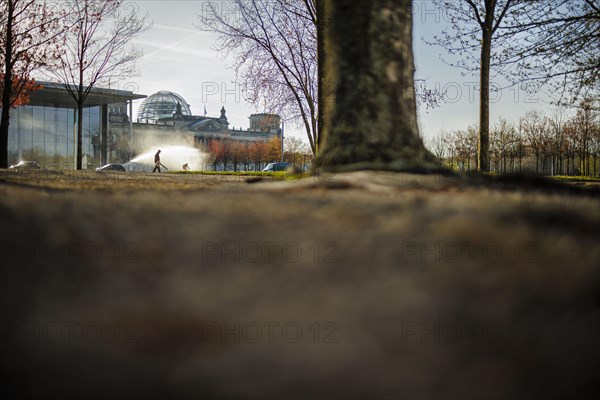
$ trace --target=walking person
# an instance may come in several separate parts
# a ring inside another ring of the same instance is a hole
[[[160,168],[161,164],[160,157],[161,150],[158,150],[154,157],[155,167],[153,171],[152,171],[153,173],[157,171],[157,169],[159,173],[161,173],[161,169]]]

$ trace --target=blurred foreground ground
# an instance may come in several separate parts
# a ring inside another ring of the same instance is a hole
[[[597,391],[600,321],[600,204],[597,190],[572,190],[521,183],[474,184],[449,177],[366,172],[319,176],[296,181],[245,183],[246,178],[190,175],[0,172],[1,259],[0,340],[4,393],[17,397],[134,398],[541,398],[590,396]]]

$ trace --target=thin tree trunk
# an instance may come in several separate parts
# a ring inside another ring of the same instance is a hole
[[[325,35],[318,43],[323,46],[320,69],[325,74],[319,82],[322,86],[321,95],[330,91],[328,99],[320,98],[322,123],[319,127],[323,145],[319,152],[317,164],[328,169],[343,170],[368,169],[407,170],[440,169],[433,155],[426,150],[418,133],[414,84],[414,64],[412,46],[412,2],[404,0],[319,0],[317,24],[324,24],[317,30]]]
[[[590,176],[590,155],[589,151],[586,150],[586,175],[589,176]]]
[[[76,162],[76,169],[81,171],[82,167],[82,140],[83,120],[83,106],[82,102],[78,102],[77,107],[77,139]]]
[[[486,26],[482,32],[482,40],[480,66],[480,97],[479,124],[480,128],[478,144],[478,150],[477,167],[480,172],[489,172],[490,168],[489,159],[489,100],[490,78],[490,66],[492,38],[491,25],[493,21],[493,13],[491,10],[486,16]],[[488,23],[488,18],[491,21]]]
[[[84,102],[83,93],[83,81],[84,77],[83,70],[80,66],[79,73],[79,82],[77,94],[77,140],[76,163],[76,169],[81,171],[82,167],[82,148],[83,112],[83,100]],[[81,59],[83,59],[83,55],[81,55]]]
[[[561,176],[564,172],[564,163],[563,154],[560,154],[559,159],[559,169],[561,172]]]
[[[1,122],[0,120],[0,147],[3,151],[0,151],[0,168],[8,168],[8,139],[10,119],[10,108],[11,86],[11,79],[7,80],[7,77],[11,78],[10,73],[10,69],[7,68],[5,72],[4,81],[4,87],[2,95]]]

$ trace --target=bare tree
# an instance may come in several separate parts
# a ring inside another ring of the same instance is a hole
[[[445,165],[450,169],[456,169],[456,163],[457,149],[456,144],[455,135],[453,131],[446,131],[442,132],[440,136],[444,146],[446,149]]]
[[[248,168],[251,161],[252,156],[251,151],[251,142],[242,142],[241,145],[240,155],[240,159],[244,166],[244,171],[248,171]]]
[[[239,141],[233,140],[231,142],[231,158],[234,172],[238,172],[238,165],[244,163],[244,156],[245,150],[244,143]]]
[[[551,174],[563,174],[563,162],[565,142],[566,139],[565,134],[565,125],[563,109],[559,107],[549,119],[551,135],[551,143],[552,149],[551,154],[553,159],[552,162],[552,167]]]
[[[435,137],[431,137],[425,141],[425,144],[428,149],[439,161],[442,165],[446,160],[446,158],[449,152],[448,143],[446,139],[448,132],[443,132]]]
[[[565,156],[566,162],[566,175],[574,175],[578,174],[578,170],[576,162],[577,150],[578,143],[577,132],[574,122],[571,120],[566,123],[564,131],[565,133],[565,144],[563,152]]]
[[[592,133],[590,143],[590,153],[593,161],[593,165],[592,169],[593,173],[593,176],[599,176],[598,162],[597,162],[600,155],[600,123],[596,122],[592,127]]]
[[[285,138],[285,159],[292,164],[296,165],[301,162],[302,155],[304,148],[304,142],[298,138],[291,136]]]
[[[515,159],[518,160],[518,171],[522,173],[523,161],[528,154],[528,150],[527,143],[523,127],[524,125],[524,119],[520,117],[518,127],[516,130],[516,134],[515,141],[513,148],[514,154]],[[515,170],[516,172],[516,165]]]
[[[227,137],[219,142],[220,148],[220,159],[223,164],[223,171],[227,171],[228,165],[234,156],[234,144],[232,140]]]
[[[266,142],[262,141],[256,141],[250,145],[250,149],[251,159],[255,165],[256,169],[261,170],[262,165],[265,161],[266,153]]]
[[[529,80],[550,84],[553,93],[558,93],[559,102],[566,98],[572,102],[582,94],[597,93],[600,67],[600,43],[597,32],[600,28],[600,8],[595,0],[553,0],[541,2],[513,0],[437,0],[437,5],[444,7],[450,19],[450,29],[443,30],[442,37],[436,37],[434,43],[442,46],[452,54],[461,56],[459,60],[450,64],[471,71],[478,71],[480,78],[480,137],[478,162],[482,171],[486,171],[487,155],[489,143],[489,106],[490,72],[491,68],[514,85]]]
[[[316,26],[315,0],[231,0],[228,4],[226,13],[218,6],[222,3],[206,3],[196,27],[201,30],[217,34],[217,41],[214,48],[225,56],[233,56],[235,60],[234,68],[248,101],[256,106],[265,107],[270,111],[285,115],[287,120],[299,122],[303,126],[312,150],[316,154],[319,140],[318,136]]]
[[[58,55],[59,39],[65,27],[64,23],[65,13],[59,4],[28,0],[0,0],[0,77],[2,81],[0,87],[2,89],[0,131],[0,168],[6,168],[8,164],[8,136],[10,120],[10,109],[27,96],[29,89],[36,89],[31,84],[30,76],[36,69],[51,64]]]
[[[501,173],[507,173],[507,164],[511,155],[511,150],[515,135],[514,126],[509,121],[504,118],[499,118],[491,130],[490,152],[491,158],[490,156],[491,161],[494,166],[494,172]]]
[[[512,0],[436,0],[437,6],[445,9],[449,19],[450,28],[443,31],[441,37],[436,37],[434,43],[443,47],[452,54],[459,55],[460,59],[449,64],[472,72],[477,71],[480,78],[479,90],[480,94],[478,152],[477,163],[478,170],[488,172],[490,168],[489,157],[489,114],[490,72],[492,64],[499,64],[498,60],[501,56],[501,48],[493,52],[494,48],[504,46],[505,42],[496,42],[495,37],[499,34],[499,29],[506,20],[518,18],[526,5],[522,1]]]
[[[589,161],[590,155],[590,145],[593,140],[595,126],[598,120],[598,113],[592,106],[592,102],[589,100],[583,100],[578,107],[575,114],[572,119],[572,125],[575,130],[574,132],[574,136],[576,147],[575,151],[579,157],[580,165],[579,170],[581,175],[590,175]]]
[[[506,38],[506,48],[503,54],[502,64],[516,66],[507,71],[506,77],[513,82],[521,82],[529,79],[549,86],[557,103],[575,104],[577,100],[587,97],[598,96],[598,84],[600,77],[600,38],[598,34],[600,30],[600,5],[597,0],[552,0],[550,1],[527,2],[527,11],[502,29],[499,40]]]
[[[454,136],[456,143],[456,157],[459,169],[462,171],[466,171],[470,172],[476,167],[477,153],[477,138],[478,128],[474,125],[469,125],[466,130],[458,130],[454,132]]]
[[[535,158],[535,172],[538,173],[543,167],[543,157],[545,153],[544,147],[546,146],[549,127],[549,121],[544,115],[544,114],[538,111],[528,111],[522,120],[522,127],[526,140],[527,145],[531,153]]]
[[[74,100],[77,110],[77,144],[76,169],[82,169],[83,106],[92,88],[133,76],[137,73],[135,63],[142,56],[141,51],[129,45],[130,41],[148,29],[147,16],[139,16],[137,10],[131,3],[123,4],[123,0],[79,0],[67,3],[71,6],[70,13],[73,26],[67,33],[65,45],[60,54],[60,68],[50,71],[51,75],[60,81]]]
[[[217,171],[217,163],[221,162],[222,156],[222,146],[220,141],[212,139],[208,141],[206,148],[212,162],[213,171]]]

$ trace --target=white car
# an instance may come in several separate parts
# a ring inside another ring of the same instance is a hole
[[[290,164],[291,163],[283,162],[280,162],[276,163],[270,163],[261,171],[264,172],[285,171]]]

